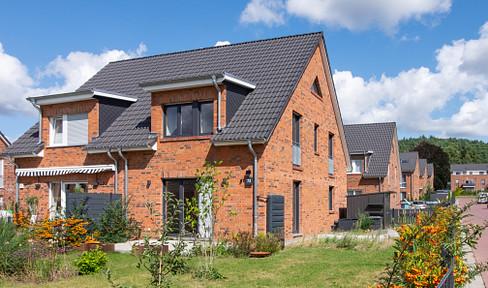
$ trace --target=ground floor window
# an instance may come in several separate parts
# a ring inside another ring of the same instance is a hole
[[[190,223],[185,223],[185,218],[187,215],[188,207],[188,203],[192,201],[192,199],[196,199],[197,203],[199,204],[197,192],[195,185],[196,183],[196,179],[177,179],[175,180],[165,180],[163,183],[163,192],[167,196],[162,200],[170,198],[171,200],[167,201],[163,201],[163,214],[167,217],[170,215],[175,215],[175,217],[169,224],[172,230],[171,233],[177,234],[186,233],[193,234],[200,232],[199,235],[205,235],[199,231],[200,223],[195,227],[191,227]],[[197,215],[190,215],[193,219],[197,219]],[[173,205],[176,201],[180,202],[178,206]],[[175,211],[176,208],[179,211]]]
[[[299,215],[300,209],[300,182],[294,180],[293,185],[293,219],[292,223],[293,227],[293,233],[299,233],[300,231],[299,227],[300,219]]]
[[[401,200],[406,199],[406,192],[401,192]]]
[[[329,210],[333,210],[333,192],[334,188],[335,187],[331,186],[329,188]]]
[[[362,194],[362,190],[348,190],[347,192],[347,196],[361,195]]]
[[[49,201],[49,206],[50,216],[53,217],[59,216],[60,217],[64,217],[66,209],[66,193],[86,193],[88,190],[88,182],[80,181],[72,181],[68,182],[50,182]]]

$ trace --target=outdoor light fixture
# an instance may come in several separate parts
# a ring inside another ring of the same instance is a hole
[[[151,180],[147,180],[147,182],[146,187],[149,188],[151,184]]]
[[[39,190],[41,185],[39,184],[35,184],[35,189],[38,190]]]
[[[246,173],[244,179],[245,186],[249,186],[253,185],[253,178],[251,176],[251,170],[246,170]]]

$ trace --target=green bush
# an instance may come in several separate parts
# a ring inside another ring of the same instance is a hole
[[[24,256],[27,251],[29,251],[28,232],[24,230],[17,232],[16,227],[12,222],[8,222],[4,219],[0,217],[0,275],[7,276],[19,273],[20,274],[24,272],[26,260]]]
[[[105,267],[108,261],[106,254],[99,250],[98,246],[97,248],[98,249],[82,253],[82,256],[74,261],[74,265],[78,268],[80,274],[84,275],[93,274],[102,271]]]
[[[358,224],[358,228],[362,230],[367,230],[371,229],[371,228],[374,223],[374,221],[370,218],[368,213],[361,213],[358,215],[359,219]]]
[[[245,257],[249,256],[250,252],[255,251],[257,245],[255,240],[251,232],[241,231],[237,232],[239,233],[231,235],[229,251],[236,257]]]
[[[127,204],[123,204],[121,200],[117,200],[108,204],[104,209],[100,216],[97,226],[100,234],[97,240],[103,242],[116,243],[125,242],[138,233],[139,229],[137,223],[134,219],[130,218],[126,218],[127,208]]]
[[[261,233],[260,233],[256,239],[257,243],[257,251],[269,252],[272,254],[280,251],[282,246],[282,242],[274,235],[270,233],[265,234]]]

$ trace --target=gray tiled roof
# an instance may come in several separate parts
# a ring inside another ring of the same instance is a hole
[[[419,159],[419,174],[421,177],[425,174],[427,166],[427,160],[425,159]]]
[[[434,171],[434,165],[432,163],[428,163],[427,165],[427,169],[428,177],[431,177]]]
[[[402,172],[413,172],[415,171],[417,162],[419,158],[418,152],[414,151],[416,152],[404,152],[400,153],[401,167]],[[409,161],[406,163],[402,163],[402,159],[406,159]]]
[[[38,123],[33,126],[26,132],[21,136],[10,146],[5,149],[0,155],[11,156],[18,155],[37,154],[42,150],[44,146],[43,142],[39,143],[38,132]]]
[[[452,164],[450,167],[451,172],[454,171],[476,170],[483,170],[488,171],[488,163],[483,163],[481,164]]]
[[[256,89],[249,93],[235,115],[222,132],[212,138],[212,142],[246,140],[268,140],[288,102],[290,97],[319,42],[323,37],[322,32],[314,33],[207,48],[113,62],[107,65],[77,90],[100,89],[136,96],[139,100],[133,104],[101,135],[90,142],[84,149],[88,150],[121,147],[136,147],[152,145],[156,140],[156,135],[150,133],[151,120],[150,113],[151,98],[149,93],[141,88],[139,84],[191,78],[203,75],[219,74],[226,72],[256,84]]]
[[[386,177],[388,172],[388,164],[389,164],[392,145],[396,131],[396,124],[393,122],[388,122],[386,123],[378,123],[360,124],[344,125],[344,130],[348,149],[350,154],[357,152],[373,151],[369,163],[368,170],[362,175],[367,178],[378,177]]]

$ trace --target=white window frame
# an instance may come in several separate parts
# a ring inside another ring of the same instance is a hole
[[[75,146],[84,145],[88,143],[88,113],[75,113],[73,114],[69,114],[69,115],[86,114],[87,124],[86,130],[87,134],[87,139],[86,143],[68,143],[68,135],[69,131],[68,123],[69,123],[68,119],[68,114],[66,114],[55,116],[50,117],[50,136],[49,145],[53,147],[60,146]],[[62,139],[61,143],[55,143],[54,141],[56,133],[55,129],[55,125],[56,119],[61,119],[62,121]]]
[[[407,175],[404,173],[402,173],[401,176],[402,178],[400,184],[400,188],[407,188],[406,184],[407,180]],[[405,181],[402,180],[404,180],[403,178],[405,175]]]
[[[75,184],[75,188],[80,186],[80,184],[85,184],[88,188],[88,182],[86,181],[67,181],[65,182],[51,182],[49,186],[49,206],[50,218],[52,219],[56,217],[59,217],[64,218],[66,214],[65,215],[66,209],[66,196],[67,190],[66,192],[65,185],[68,184]],[[56,204],[55,199],[53,193],[53,185],[56,184],[60,184],[61,207],[61,211],[56,211]]]
[[[0,159],[0,188],[4,188],[4,160],[2,159]]]

